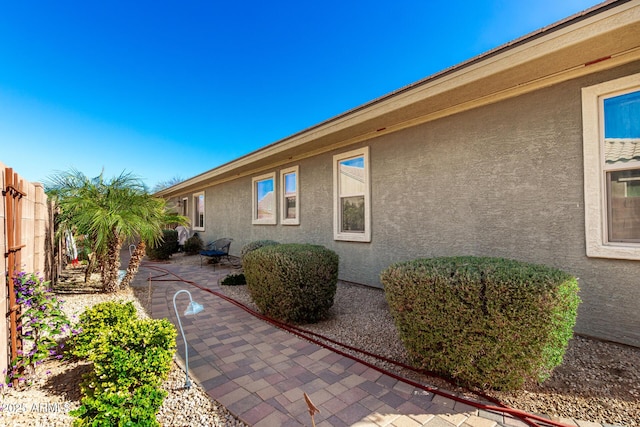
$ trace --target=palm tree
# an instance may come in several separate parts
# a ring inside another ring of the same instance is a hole
[[[162,227],[168,223],[188,224],[188,218],[169,212],[165,200],[151,196],[141,180],[132,174],[124,172],[111,180],[105,180],[104,171],[96,178],[89,178],[79,171],[73,169],[68,172],[61,172],[51,177],[47,187],[47,194],[56,201],[60,209],[59,222],[63,228],[73,229],[79,233],[89,236],[95,257],[100,265],[103,289],[108,292],[118,291],[118,273],[120,266],[120,252],[123,242],[134,240],[139,242],[129,264],[123,285],[128,285],[137,271],[145,251],[146,244],[157,244],[162,238]]]
[[[155,246],[161,242],[163,237],[162,230],[166,224],[188,225],[188,219],[181,215],[171,212],[168,207],[165,199],[144,194],[139,200],[133,201],[135,206],[139,209],[138,214],[146,220],[140,226],[137,231],[137,237],[139,240],[131,256],[127,270],[121,284],[122,287],[127,287],[133,279],[139,268],[141,262],[146,253],[146,248],[148,245]]]

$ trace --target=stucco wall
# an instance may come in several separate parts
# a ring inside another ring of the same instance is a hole
[[[205,240],[225,236],[235,238],[231,253],[238,254],[242,246],[250,241],[265,238],[288,242],[307,242],[325,245],[340,254],[340,278],[379,287],[379,273],[393,262],[421,257],[460,255],[500,256],[559,267],[579,277],[583,302],[579,312],[577,332],[640,347],[640,262],[586,258],[585,251],[581,98],[581,87],[640,71],[640,63],[634,64],[568,82],[384,136],[359,144],[273,169],[277,170],[299,164],[301,222],[299,226],[251,225],[251,177],[245,177],[208,189]],[[372,231],[372,243],[337,242],[332,239],[332,155],[365,145],[370,146]]]
[[[385,141],[371,143],[374,224],[372,228],[376,245],[385,240],[393,250],[378,260],[373,270],[382,269],[391,261],[418,257],[469,254],[507,257],[559,267],[580,278],[582,303],[576,328],[578,332],[638,346],[640,342],[640,262],[587,258],[585,246],[581,98],[580,88],[640,70],[639,63],[621,69],[569,82],[486,107],[450,117],[399,133]],[[360,266],[354,266],[354,275],[365,275]],[[392,212],[412,212],[394,217]]]

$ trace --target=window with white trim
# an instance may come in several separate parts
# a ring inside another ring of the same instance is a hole
[[[205,193],[203,192],[193,194],[193,230],[198,231],[205,231]]]
[[[640,260],[640,74],[636,74],[582,89],[585,178],[585,216],[587,251],[587,256]]]
[[[186,198],[182,198],[181,216],[182,215],[188,218],[188,198],[184,197]]]
[[[273,225],[277,223],[276,213],[275,172],[252,178],[252,224],[257,225]]]
[[[369,147],[359,149],[336,155],[333,158],[334,188],[334,240],[340,240],[366,242],[371,240],[369,165]]]
[[[300,225],[299,215],[300,202],[299,195],[299,179],[298,166],[280,170],[280,204],[281,224],[286,225]]]

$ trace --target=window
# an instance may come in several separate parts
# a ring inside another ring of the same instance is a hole
[[[370,242],[371,238],[370,221],[370,202],[369,179],[368,147],[333,156],[334,184],[334,239],[351,241]]]
[[[585,212],[587,255],[597,257],[632,259],[640,260],[640,73],[582,89],[585,177]]]
[[[256,177],[252,179],[252,224],[259,225],[272,225],[277,223],[276,216],[275,181],[275,171],[268,174]]]
[[[284,225],[299,225],[299,183],[298,166],[286,169],[280,171],[280,203],[281,223]]]
[[[205,197],[204,192],[200,192],[193,195],[193,230],[200,231],[204,231],[205,223]]]
[[[185,216],[186,218],[188,215],[188,197],[187,199],[186,197],[182,199],[182,208],[181,215]]]

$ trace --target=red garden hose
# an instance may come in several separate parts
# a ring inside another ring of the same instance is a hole
[[[520,410],[509,407],[501,403],[496,399],[473,390],[468,390],[480,397],[493,403],[495,405],[489,405],[463,398],[447,392],[424,385],[410,379],[402,377],[394,373],[325,343],[327,342],[360,353],[414,372],[448,380],[428,371],[420,370],[400,362],[345,344],[311,331],[270,318],[223,294],[204,287],[192,281],[184,279],[178,275],[159,266],[143,263],[144,267],[164,273],[154,277],[150,277],[149,280],[162,281],[179,281],[191,285],[216,296],[240,308],[250,314],[279,328],[291,333],[357,362],[388,376],[424,391],[440,395],[447,398],[482,410],[498,412],[511,415],[533,427],[540,427],[541,424],[556,427],[571,427],[567,425],[557,422]],[[160,279],[168,275],[174,276],[176,279]]]

